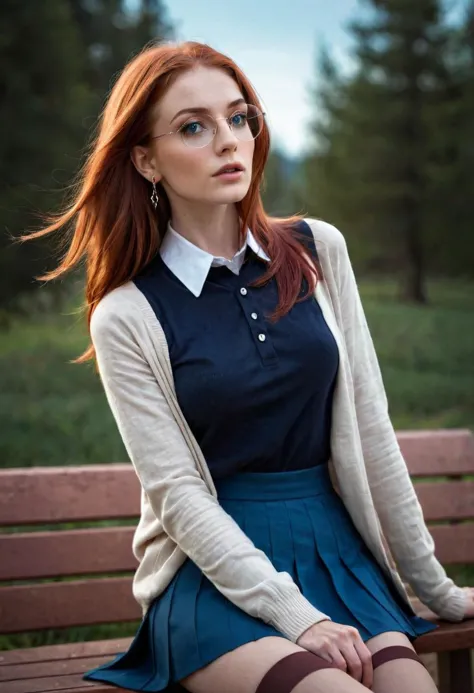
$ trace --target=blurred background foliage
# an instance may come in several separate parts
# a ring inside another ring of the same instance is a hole
[[[134,5],[133,13],[122,0],[49,0],[45,2],[2,0],[0,11],[1,26],[0,59],[1,70],[0,115],[3,126],[0,133],[0,219],[3,232],[0,236],[0,309],[4,323],[12,312],[31,313],[37,303],[41,307],[47,302],[55,309],[69,293],[69,286],[59,282],[43,291],[32,278],[55,266],[58,255],[57,242],[50,240],[40,240],[21,245],[11,242],[11,238],[41,225],[39,215],[56,210],[68,195],[68,188],[87,153],[87,146],[95,133],[98,115],[118,74],[127,61],[149,41],[173,36],[161,0],[142,0]]]
[[[354,6],[354,20],[348,29],[353,38],[355,70],[341,74],[328,46],[318,46],[312,90],[312,146],[298,158],[274,147],[269,158],[262,192],[267,211],[277,216],[301,212],[330,221],[343,231],[350,250],[386,384],[395,428],[474,427],[474,181],[474,2],[468,2],[461,22],[448,24],[439,0],[366,0]],[[150,40],[174,39],[174,30],[162,0],[47,0],[2,0],[0,11],[0,379],[0,463],[3,467],[117,462],[127,459],[93,365],[72,365],[70,361],[84,350],[88,340],[83,317],[76,311],[82,300],[82,272],[45,286],[33,278],[55,266],[60,248],[56,240],[46,239],[21,245],[11,239],[40,225],[39,215],[55,210],[68,197],[69,187],[86,154],[102,107],[121,67]],[[58,641],[55,633],[0,641],[0,647]],[[64,638],[106,637],[101,628],[86,633],[76,629]],[[111,633],[134,632],[128,625],[124,632],[115,626]]]
[[[363,0],[347,30],[352,34],[355,68],[342,75],[327,46],[316,45],[313,84],[309,94],[312,103],[311,146],[297,158],[276,147],[271,150],[262,191],[266,209],[275,216],[301,212],[326,219],[341,228],[346,237],[386,381],[395,427],[472,426],[474,422],[474,232],[474,185],[474,2],[467,2],[461,21],[447,23],[440,0]],[[122,66],[148,42],[176,38],[163,0],[51,0],[47,3],[4,1],[1,6],[0,68],[1,72],[0,189],[0,449],[2,466],[102,462],[126,457],[92,365],[74,366],[70,362],[87,344],[86,324],[77,310],[82,300],[82,272],[46,285],[33,278],[55,266],[62,246],[53,237],[19,245],[11,239],[42,224],[39,215],[56,210],[68,197],[72,181],[87,153],[105,100]]]
[[[429,300],[426,288],[428,276],[473,278],[474,235],[471,231],[474,214],[474,2],[468,3],[462,23],[447,24],[439,0],[366,0],[359,5],[373,7],[369,19],[355,19],[348,28],[353,37],[355,68],[349,76],[340,74],[328,48],[320,47],[311,96],[313,104],[313,144],[304,155],[294,159],[275,148],[269,158],[263,195],[267,210],[278,215],[300,211],[327,219],[341,228],[348,239],[353,260],[360,275],[392,275],[401,299],[421,303]],[[44,3],[4,0],[0,10],[2,23],[0,58],[2,80],[0,105],[3,127],[0,133],[0,307],[3,323],[15,312],[31,313],[35,303],[52,301],[55,309],[70,295],[68,280],[43,288],[32,278],[55,266],[58,246],[52,239],[17,245],[10,238],[40,225],[39,214],[57,209],[85,156],[95,129],[98,115],[121,68],[148,41],[175,37],[162,0],[54,0]]]

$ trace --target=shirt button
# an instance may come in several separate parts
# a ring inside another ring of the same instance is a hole
[[[254,320],[256,320],[258,316],[257,313],[253,312],[252,314],[251,312],[251,318]]]
[[[265,334],[261,333],[258,335],[258,339],[262,342],[263,342],[267,339],[266,338]]]
[[[240,290],[240,293],[244,296],[248,294],[246,293],[248,293],[246,288],[242,287]]]

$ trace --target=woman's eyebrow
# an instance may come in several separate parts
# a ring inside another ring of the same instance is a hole
[[[196,113],[209,113],[209,109],[202,107],[188,107],[177,112],[171,120],[170,126],[176,118],[183,113],[187,113],[191,112]],[[246,102],[243,97],[239,97],[239,98],[229,103],[227,107],[228,109],[240,104],[245,104]]]

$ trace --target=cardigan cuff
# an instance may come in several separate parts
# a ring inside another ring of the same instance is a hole
[[[312,605],[297,588],[293,594],[275,595],[271,603],[266,610],[269,615],[269,620],[262,618],[272,625],[291,641],[296,643],[299,637],[309,628],[320,621],[332,619]]]
[[[466,612],[469,598],[470,598],[468,592],[457,586],[453,585],[443,599],[436,600],[426,605],[441,618],[445,620],[456,622],[462,621]]]

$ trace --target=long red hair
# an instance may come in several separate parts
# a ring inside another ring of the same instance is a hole
[[[75,192],[72,202],[59,214],[46,216],[47,226],[20,239],[25,240],[46,235],[73,224],[72,238],[66,240],[67,249],[57,268],[37,279],[47,281],[55,279],[73,268],[84,258],[86,267],[85,308],[89,325],[93,310],[104,296],[117,287],[133,279],[158,251],[171,211],[165,191],[160,185],[159,206],[155,213],[150,201],[149,183],[135,169],[130,156],[133,146],[147,142],[151,132],[150,111],[180,74],[199,65],[223,69],[235,80],[247,102],[261,108],[257,95],[244,74],[232,60],[207,45],[195,42],[148,46],[127,64],[113,87],[100,119],[98,132],[74,188]],[[277,319],[288,312],[298,300],[302,300],[301,289],[303,278],[307,283],[306,297],[314,291],[317,281],[322,279],[322,270],[317,262],[312,268],[306,259],[308,254],[293,228],[300,216],[279,219],[270,217],[265,213],[259,192],[270,147],[269,127],[264,123],[263,130],[255,141],[252,181],[245,198],[237,204],[242,236],[248,225],[271,259],[267,272],[255,285],[261,285],[275,275],[280,301],[271,319]],[[83,362],[94,357],[94,350],[92,344],[75,362]]]

